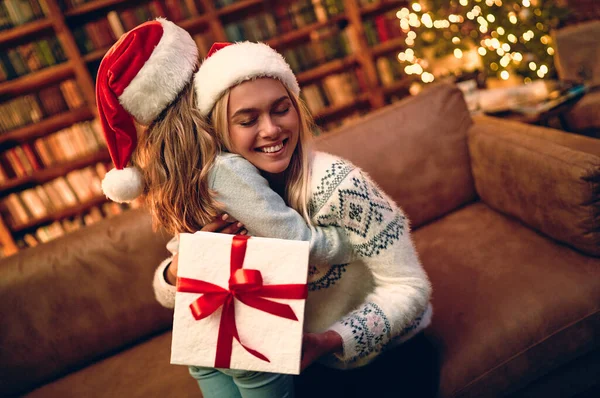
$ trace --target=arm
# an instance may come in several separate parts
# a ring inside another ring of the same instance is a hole
[[[310,263],[344,263],[350,261],[351,251],[346,249],[349,247],[347,237],[343,230],[334,226],[309,226],[302,216],[286,205],[282,197],[271,189],[267,181],[250,162],[237,155],[225,155],[219,159],[215,165],[211,181],[211,185],[218,194],[217,200],[225,205],[225,211],[244,224],[247,228],[250,235],[282,239],[310,241]]]
[[[329,329],[336,332],[343,338],[343,352],[335,355],[344,362],[351,362],[377,352],[394,337],[410,335],[416,329],[426,326],[427,320],[421,321],[428,308],[431,292],[431,286],[419,260],[410,236],[408,221],[400,209],[359,169],[349,168],[348,173],[321,207],[316,214],[316,219],[322,225],[338,225],[346,231],[354,251],[371,272],[375,285],[373,290],[357,308],[332,325]]]

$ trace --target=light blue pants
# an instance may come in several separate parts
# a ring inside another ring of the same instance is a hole
[[[294,398],[294,387],[292,375],[229,369],[220,369],[190,366],[189,371],[192,376],[198,383],[204,398]]]

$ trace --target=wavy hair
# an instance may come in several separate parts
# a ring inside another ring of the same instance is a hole
[[[186,86],[175,101],[153,122],[141,136],[136,150],[131,161],[141,169],[145,184],[145,201],[153,217],[153,227],[161,226],[168,232],[174,234],[182,232],[196,232],[213,219],[222,211],[215,199],[215,193],[209,189],[208,176],[220,147],[211,133],[211,129],[195,106],[195,92],[191,81]]]

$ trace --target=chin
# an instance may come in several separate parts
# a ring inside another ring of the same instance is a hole
[[[258,168],[264,172],[271,174],[280,174],[286,171],[289,166],[290,162],[289,159],[288,161],[280,163],[280,162],[268,164],[260,165],[254,165]]]

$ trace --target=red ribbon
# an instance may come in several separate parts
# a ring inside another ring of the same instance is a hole
[[[237,235],[233,237],[230,262],[230,269],[229,290],[205,281],[187,278],[177,278],[177,292],[198,293],[203,294],[190,305],[191,313],[197,321],[212,315],[219,308],[223,306],[219,328],[215,364],[215,368],[230,368],[233,338],[237,340],[247,352],[264,361],[270,362],[268,358],[259,352],[243,344],[240,340],[235,322],[234,303],[234,298],[249,306],[280,317],[298,321],[290,305],[280,303],[265,299],[264,297],[286,299],[305,299],[307,295],[307,284],[264,285],[260,271],[242,268],[249,236]]]

